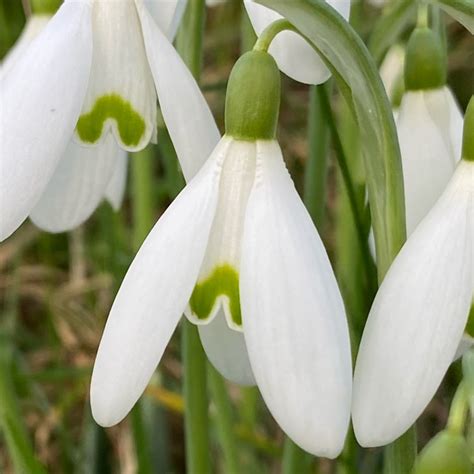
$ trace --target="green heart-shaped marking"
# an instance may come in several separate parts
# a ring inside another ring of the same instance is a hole
[[[219,296],[224,295],[228,297],[231,316],[234,323],[240,326],[242,325],[239,285],[239,277],[238,272],[231,266],[227,264],[215,268],[211,275],[203,281],[197,283],[190,299],[190,307],[193,313],[200,319],[204,320],[209,317],[216,300]]]
[[[90,112],[81,116],[78,121],[76,128],[78,135],[83,142],[92,143],[96,143],[102,134],[104,123],[107,119],[114,119],[117,124],[120,137],[123,143],[127,146],[137,146],[145,133],[146,127],[145,121],[139,113],[135,111],[130,103],[117,94],[109,94],[98,98]]]

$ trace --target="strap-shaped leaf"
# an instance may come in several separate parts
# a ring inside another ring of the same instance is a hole
[[[341,91],[354,113],[360,129],[361,139],[377,253],[379,279],[380,281],[406,239],[403,181],[400,152],[391,108],[374,61],[360,38],[348,23],[332,8],[323,0],[256,0],[261,4],[276,11],[288,19],[316,50],[331,70]]]
[[[403,31],[410,22],[415,22],[417,5],[413,0],[401,0],[394,3],[390,10],[383,14],[374,26],[368,45],[369,50],[378,64],[381,62],[388,48],[396,42]]]
[[[430,0],[431,3],[439,5],[443,10],[469,30],[471,34],[474,34],[474,0]]]

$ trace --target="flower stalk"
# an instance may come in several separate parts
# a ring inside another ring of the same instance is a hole
[[[187,469],[189,473],[204,474],[210,472],[211,468],[209,440],[209,429],[207,387],[207,368],[206,357],[201,344],[197,328],[186,319],[182,326],[182,361],[184,369],[183,378],[183,392],[185,403],[185,429],[186,459]],[[199,80],[202,67],[202,50],[205,14],[205,0],[190,0],[187,7],[177,42],[177,48],[194,77]]]

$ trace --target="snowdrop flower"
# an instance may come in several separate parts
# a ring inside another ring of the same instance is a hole
[[[456,352],[466,326],[474,288],[474,260],[473,249],[474,227],[474,101],[472,98],[466,114],[462,158],[442,195],[428,214],[417,227],[409,238],[386,275],[372,306],[362,339],[357,360],[354,379],[353,418],[355,432],[360,445],[369,447],[388,444],[401,435],[415,422],[435,393]]]
[[[310,217],[296,191],[286,168],[275,136],[280,96],[280,78],[276,63],[267,52],[253,50],[238,61],[230,77],[226,105],[226,133],[203,167],[165,212],[147,238],[127,273],[111,310],[98,351],[91,382],[91,402],[94,419],[103,426],[111,426],[123,419],[143,392],[167,344],[183,313],[201,329],[202,340],[211,359],[222,351],[230,352],[225,362],[231,361],[236,349],[247,350],[251,369],[240,364],[223,368],[219,360],[214,365],[225,374],[251,382],[254,377],[269,409],[284,431],[305,450],[323,456],[336,457],[342,449],[349,420],[351,392],[351,352],[343,302],[326,252]],[[232,332],[237,336],[229,344],[206,336],[205,328],[215,324],[215,331]],[[245,344],[238,338],[243,335]]]
[[[293,79],[306,84],[319,84],[328,80],[331,74],[320,57],[304,38],[292,31],[284,31],[278,35],[272,43],[269,52],[274,56],[281,71]],[[276,12],[256,3],[252,0],[244,0],[244,4],[254,29],[259,36],[266,27],[275,21],[283,17]],[[347,21],[350,13],[350,0],[328,0],[327,2],[343,16]]]
[[[452,176],[461,155],[463,116],[450,90],[446,85],[446,67],[444,51],[435,33],[426,28],[418,28],[413,33],[407,46],[405,77],[406,93],[403,95],[397,120],[397,129],[401,151],[405,191],[407,232],[409,236],[433,206],[444,190]]]
[[[42,32],[17,58],[0,80],[0,141],[1,147],[0,197],[3,212],[0,221],[0,239],[6,239],[29,214],[35,223],[48,230],[57,231],[73,227],[87,218],[103,198],[107,197],[117,206],[125,180],[127,151],[137,151],[145,147],[156,136],[156,102],[159,95],[161,109],[185,174],[189,178],[197,171],[220,136],[211,114],[193,78],[164,34],[153,19],[147,6],[161,19],[160,27],[171,38],[176,30],[176,18],[182,10],[181,1],[149,0],[66,0]],[[194,133],[188,133],[181,124],[185,122]]]

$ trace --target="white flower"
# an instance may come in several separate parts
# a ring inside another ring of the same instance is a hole
[[[446,85],[437,89],[407,91],[402,99],[397,120],[397,129],[401,152],[405,192],[407,232],[409,236],[432,207],[445,189],[454,172],[456,166],[461,156],[462,133],[463,127],[463,116],[451,92]]]
[[[291,31],[282,31],[275,39],[270,46],[269,51],[275,59],[281,71],[290,77],[300,82],[310,84],[319,84],[328,80],[331,74],[320,57],[307,41],[298,34]],[[256,3],[252,0],[244,0],[244,4],[254,29],[259,36],[267,26],[273,22],[283,17],[276,12]],[[350,0],[328,0],[327,2],[334,8],[347,20],[350,12]]]
[[[359,350],[354,377],[353,418],[355,432],[360,445],[369,447],[388,444],[401,435],[412,425],[434,395],[447,369],[454,358],[465,328],[472,299],[474,283],[473,265],[474,211],[474,163],[462,160],[458,165],[454,174],[434,207],[415,229],[390,268],[380,288],[370,312]],[[441,138],[436,142],[438,147],[444,145]]]
[[[304,449],[320,456],[335,457],[342,449],[349,420],[351,393],[351,352],[343,302],[326,251],[286,169],[278,143],[274,140],[243,141],[224,136],[202,169],[164,213],[140,249],[123,282],[112,308],[97,355],[91,383],[91,402],[94,419],[103,426],[111,426],[123,419],[141,395],[161,358],[167,344],[183,313],[200,328],[201,337],[209,356],[224,375],[251,384],[254,377],[269,409],[284,431]],[[215,338],[215,334],[222,334],[225,340]],[[222,350],[229,357],[219,358]]]
[[[164,34],[160,31],[142,0],[67,0],[37,38],[26,47],[0,79],[0,148],[2,153],[0,167],[0,199],[2,203],[2,216],[0,222],[0,240],[8,237],[28,215],[41,227],[54,231],[69,229],[85,220],[103,198],[108,196],[115,204],[120,202],[120,190],[125,179],[125,151],[136,151],[145,147],[156,135],[156,102],[159,95],[161,109],[186,177],[190,178],[200,167],[219,138],[217,127],[195,81]],[[158,18],[163,29],[172,37],[176,28],[176,18],[183,8],[180,1],[146,1]],[[80,147],[89,147],[87,153]]]

